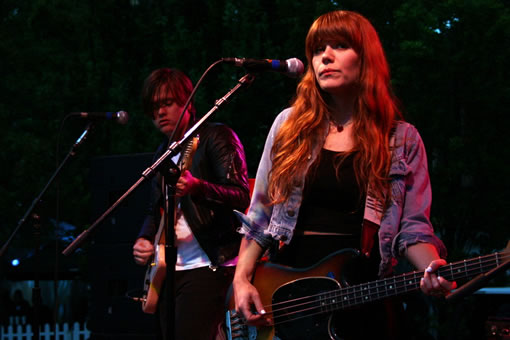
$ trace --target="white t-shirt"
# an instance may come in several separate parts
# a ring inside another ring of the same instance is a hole
[[[175,227],[175,239],[177,250],[177,256],[175,270],[177,271],[188,270],[203,267],[210,266],[211,262],[204,250],[201,247],[192,232],[179,206],[177,208],[177,221]],[[235,258],[221,265],[223,266],[234,266],[237,262],[237,256]],[[180,153],[173,158],[174,163],[178,160]]]

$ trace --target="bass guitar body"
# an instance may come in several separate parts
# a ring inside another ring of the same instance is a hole
[[[318,339],[341,339],[332,324],[333,314],[324,315],[325,309],[315,313],[310,310],[309,300],[321,299],[321,295],[330,291],[334,291],[346,284],[345,279],[342,275],[343,269],[359,253],[352,249],[346,249],[333,254],[327,257],[313,267],[302,269],[296,269],[266,262],[258,265],[252,284],[257,288],[263,304],[267,313],[272,316],[273,322],[272,326],[246,326],[235,310],[235,302],[232,296],[229,301],[226,323],[228,339],[247,340],[266,340],[281,339],[285,340]],[[289,305],[289,301],[296,302]]]
[[[268,317],[271,318],[271,326],[247,326],[236,311],[234,299],[230,297],[226,319],[226,334],[228,340],[268,340],[277,339],[281,340],[328,339],[359,339],[358,333],[363,334],[368,330],[370,334],[373,329],[362,329],[358,327],[371,327],[365,308],[369,303],[419,290],[423,271],[414,271],[373,281],[368,281],[358,274],[364,272],[358,261],[357,252],[351,249],[347,249],[332,254],[310,268],[302,269],[294,269],[269,263],[262,263],[257,266],[252,283],[257,288]],[[496,269],[506,268],[510,263],[510,245],[502,252],[481,256],[444,265],[437,270],[437,274],[451,281],[468,278]],[[366,322],[358,324],[359,319]],[[359,280],[364,283],[355,283]],[[350,280],[354,277],[355,281]]]

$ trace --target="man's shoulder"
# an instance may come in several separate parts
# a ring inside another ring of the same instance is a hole
[[[156,159],[160,157],[166,150],[168,147],[169,142],[167,137],[164,137],[154,153],[154,159]]]
[[[227,129],[231,129],[229,126],[224,123],[218,122],[206,122],[204,125],[204,129],[216,130]]]
[[[235,136],[235,134],[234,130],[227,125],[223,123],[217,122],[209,122],[204,124],[203,128],[199,131],[199,138],[212,136],[219,137],[223,137],[221,136],[228,137]]]

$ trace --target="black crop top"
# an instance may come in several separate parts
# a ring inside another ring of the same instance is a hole
[[[359,249],[365,199],[364,194],[360,195],[360,191],[356,181],[353,165],[354,154],[349,154],[322,149],[320,154],[308,175],[304,187],[302,203],[300,207],[298,219],[293,237],[289,245],[284,246],[276,256],[274,262],[300,268],[311,266],[331,253],[344,248],[352,248]],[[335,164],[340,164],[337,177],[335,169]]]

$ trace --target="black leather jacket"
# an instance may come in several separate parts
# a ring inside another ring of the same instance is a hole
[[[233,213],[233,209],[244,211],[249,205],[249,190],[247,168],[243,146],[234,131],[222,124],[207,123],[199,131],[199,145],[194,156],[190,171],[194,177],[200,179],[200,188],[195,195],[187,195],[181,198],[181,208],[190,227],[199,244],[208,256],[213,266],[220,265],[236,256],[239,249],[241,235],[236,231],[240,223]],[[158,173],[152,181],[151,201],[148,214],[141,229],[139,236],[153,241],[161,218],[160,209],[163,203],[161,191],[161,177]],[[160,157],[167,148],[168,140],[160,145],[156,152],[154,160]]]

